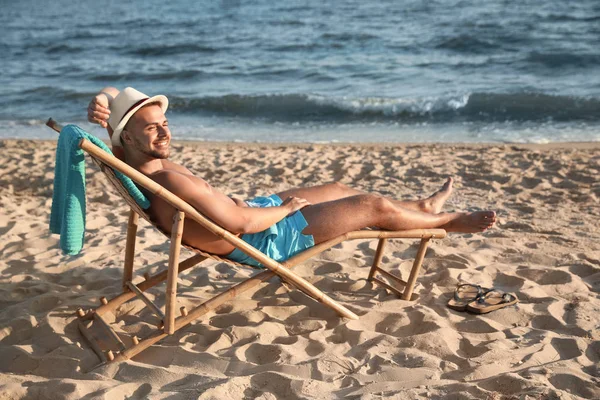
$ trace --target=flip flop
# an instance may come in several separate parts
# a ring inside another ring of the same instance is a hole
[[[452,298],[448,301],[447,306],[452,309],[459,311],[465,311],[468,304],[478,299],[490,290],[486,288],[483,288],[479,285],[470,284],[466,283],[467,284],[459,284],[456,289]]]
[[[515,304],[519,301],[514,294],[506,293],[496,289],[492,289],[467,305],[467,311],[479,314],[483,314]]]

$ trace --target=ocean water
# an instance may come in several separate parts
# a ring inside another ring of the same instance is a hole
[[[404,1],[312,0],[301,1],[239,0],[203,1],[181,0],[132,2],[55,0],[51,2],[24,0],[3,3],[0,15],[0,138],[56,138],[54,133],[42,125],[48,117],[77,124],[104,137],[102,129],[85,121],[88,100],[103,86],[134,87],[148,94],[166,94],[172,103],[168,115],[176,139],[283,142],[543,142],[600,141],[600,0],[495,1],[457,0]]]

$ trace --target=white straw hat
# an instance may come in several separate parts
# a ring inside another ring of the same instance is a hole
[[[168,99],[163,95],[159,95],[150,97],[141,92],[128,86],[115,97],[110,106],[111,113],[108,122],[113,130],[112,141],[112,146],[121,146],[120,136],[123,129],[131,117],[142,107],[147,104],[155,102],[159,102],[161,106],[163,113],[168,109]]]

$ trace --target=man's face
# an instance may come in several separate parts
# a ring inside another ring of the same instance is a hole
[[[167,120],[159,105],[149,105],[142,108],[135,113],[129,121],[126,127],[127,135],[130,140],[126,145],[131,146],[144,154],[157,159],[165,159],[169,157],[170,151],[169,147],[171,136]]]

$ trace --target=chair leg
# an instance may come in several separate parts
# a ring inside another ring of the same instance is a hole
[[[175,331],[175,315],[176,303],[177,279],[179,263],[179,259],[185,214],[179,210],[174,217],[174,221],[171,234],[171,241],[168,272],[166,294],[165,318],[164,325],[164,332],[169,335],[172,335]]]
[[[377,285],[381,286],[400,297],[402,296],[402,292],[396,285],[400,285],[403,289],[406,285],[406,283],[398,277],[393,274],[388,272],[380,267],[380,265],[387,242],[386,237],[379,240],[377,249],[370,272],[369,271],[368,281],[372,282]],[[375,276],[378,273],[384,277],[391,283],[389,284]]]
[[[127,282],[132,281],[133,271],[133,264],[135,251],[136,237],[138,225],[138,214],[132,209],[130,209],[129,217],[126,240],[126,245],[125,258],[123,279],[122,284],[124,290],[127,290]]]
[[[86,313],[81,309],[77,309],[77,321],[79,329],[86,340],[98,356],[101,362],[98,366],[102,365],[108,362],[127,360],[168,335],[163,328],[157,330],[148,337],[142,340],[136,337],[133,338],[133,346],[124,350],[118,351],[116,355],[112,352],[103,352],[98,343],[88,330],[86,323],[96,321],[100,325],[102,322],[99,317],[107,313],[114,312],[119,306],[136,297],[137,293],[128,286],[127,290],[107,302],[103,302],[101,306]],[[139,292],[143,292],[168,279],[169,271],[175,269],[170,269],[148,277],[147,279],[136,286]],[[252,286],[247,284],[251,282],[244,282],[243,288],[239,287],[233,290],[234,294],[238,294],[273,276],[273,272],[266,271],[248,280],[253,282]],[[181,262],[176,269],[178,273],[191,268],[206,259],[204,255],[197,254]],[[176,330],[192,320],[186,320],[181,322],[175,318]],[[225,301],[223,301],[218,304],[210,304],[213,308]],[[117,343],[122,350],[122,346],[117,342]],[[162,321],[167,320],[163,316]]]
[[[189,311],[188,315],[182,315],[175,320],[175,330],[179,330],[196,319],[215,309],[220,305],[232,299],[242,293],[273,277],[275,275],[271,270],[266,270],[232,287]],[[167,336],[166,330],[157,330],[145,338],[140,340],[131,347],[119,353],[114,361],[123,361],[131,358]]]
[[[136,285],[131,282],[127,283],[129,289],[134,293],[135,293],[138,298],[143,301],[146,305],[160,320],[162,325],[164,323],[165,317],[164,313],[160,310],[161,309],[149,299]]]
[[[369,271],[368,281],[372,281],[375,274],[381,262],[385,248],[387,243],[387,238],[382,238],[384,239],[380,239],[378,245],[374,259],[370,272]]]
[[[89,332],[83,321],[81,319],[77,319],[77,324],[80,332],[85,338],[92,349],[97,355],[101,362],[106,362],[107,359],[104,353],[93,337]]]
[[[399,296],[404,300],[410,300],[414,289],[430,239],[431,238],[422,238],[410,274],[408,281],[404,281],[398,277],[386,271],[379,267],[383,255],[383,251],[385,247],[385,239],[380,239],[373,263],[367,280],[383,287]],[[390,281],[390,285],[375,276],[378,272]],[[403,291],[391,285],[394,283],[403,286]]]
[[[109,312],[113,312],[120,306],[126,302],[136,297],[136,294],[128,289],[122,293],[96,309],[94,312],[102,315]],[[136,286],[143,292],[159,284],[167,279],[168,269],[150,277]],[[178,272],[182,272],[196,265],[206,259],[207,257],[197,254],[181,262],[178,267]]]
[[[419,248],[411,270],[411,272],[404,291],[402,295],[402,300],[408,300],[412,297],[413,289],[419,274],[426,251],[430,240],[430,238],[423,238],[421,240]]]

